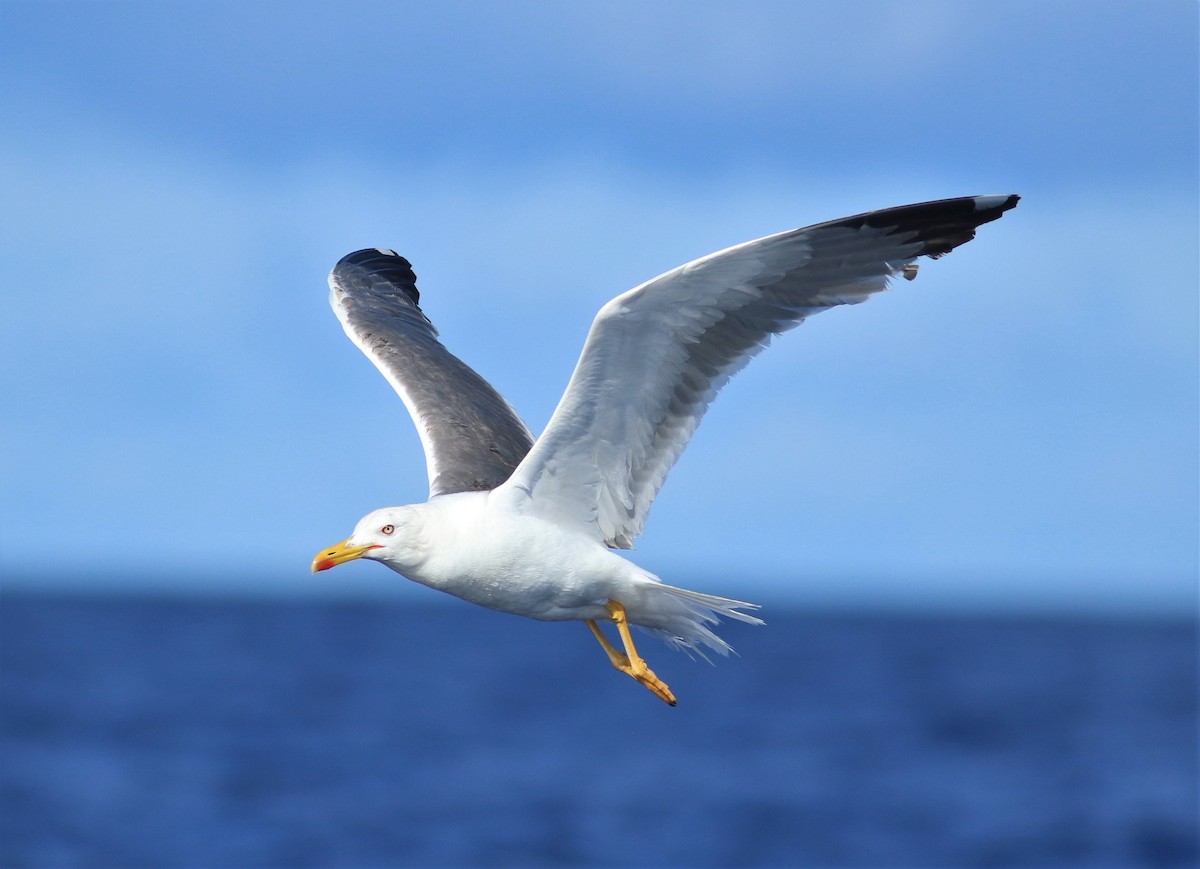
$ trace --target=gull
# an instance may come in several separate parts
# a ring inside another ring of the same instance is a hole
[[[937,258],[974,238],[976,228],[1017,205],[1018,195],[953,198],[878,210],[759,238],[691,261],[617,296],[599,309],[563,396],[540,437],[535,439],[513,408],[492,386],[440,343],[437,331],[421,309],[411,263],[390,249],[368,248],[344,256],[329,274],[330,302],[347,335],[371,360],[399,395],[416,425],[427,463],[429,498],[423,503],[377,509],[360,520],[349,538],[318,553],[311,564],[313,573],[359,558],[379,561],[408,579],[491,609],[540,620],[582,620],[598,641],[613,666],[674,707],[676,697],[636,651],[629,627],[635,624],[679,650],[704,656],[704,648],[727,656],[732,648],[711,629],[723,617],[760,625],[754,604],[668,585],[614,550],[629,549],[645,525],[651,503],[719,390],[776,336],[831,307],[862,302],[898,277],[913,280],[919,257]],[[613,622],[623,650],[613,647],[598,623]]]

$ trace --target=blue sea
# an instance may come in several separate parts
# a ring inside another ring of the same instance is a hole
[[[733,623],[722,632],[741,653],[710,668],[643,637],[639,648],[680,699],[672,709],[612,668],[583,625],[535,623],[449,601],[444,605],[40,596],[10,593],[1,602],[3,762],[0,772],[0,866],[11,867],[1059,867],[1197,867],[1197,627],[1186,620],[816,615],[771,608],[765,629]]]

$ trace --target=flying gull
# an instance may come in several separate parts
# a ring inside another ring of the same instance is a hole
[[[718,391],[778,334],[831,307],[862,302],[898,276],[913,280],[919,257],[936,258],[973,239],[976,228],[1016,206],[1018,195],[952,198],[875,211],[760,238],[691,261],[618,296],[602,307],[592,325],[572,377],[544,432],[536,440],[507,401],[477,373],[445,349],[421,308],[412,265],[392,250],[371,247],[340,259],[329,276],[331,305],[349,336],[393,385],[416,424],[427,461],[430,499],[420,504],[382,508],[364,516],[348,539],[317,554],[312,563],[314,573],[357,558],[377,560],[409,579],[485,607],[541,620],[581,620],[600,642],[612,665],[673,706],[675,696],[636,652],[628,625],[638,625],[678,649],[703,655],[703,647],[726,655],[732,648],[711,630],[721,616],[760,625],[753,604],[671,586],[612,550],[628,548],[643,529],[651,503]],[[614,648],[597,623],[613,621],[624,651]]]

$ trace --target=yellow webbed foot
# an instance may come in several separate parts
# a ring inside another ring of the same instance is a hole
[[[615,622],[625,648],[625,653],[617,651],[608,641],[593,620],[587,620],[586,623],[607,654],[614,668],[636,680],[662,700],[672,706],[676,706],[676,698],[665,683],[651,670],[637,653],[632,640],[623,606],[615,601],[610,601],[607,608],[613,621]]]

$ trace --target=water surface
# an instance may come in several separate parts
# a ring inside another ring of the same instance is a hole
[[[674,710],[614,671],[582,625],[535,623],[458,604],[423,607],[397,603],[299,603],[8,596],[2,601],[3,748],[0,865],[41,867],[730,866],[930,867],[936,866],[1197,866],[1197,654],[1195,625],[1181,621],[816,616],[768,609],[766,629],[734,624],[723,631],[742,655],[709,668],[642,637],[641,650],[680,699]]]

